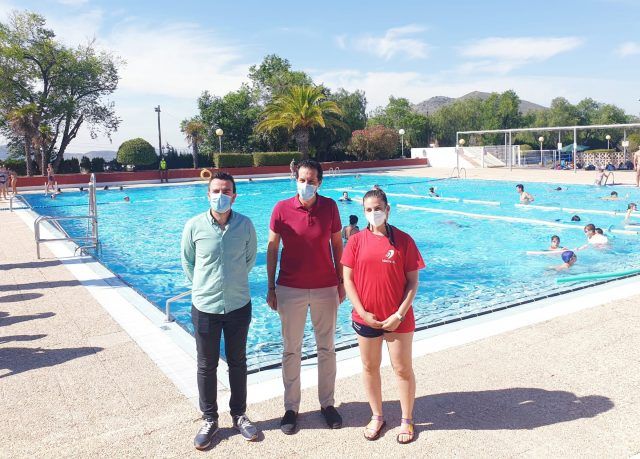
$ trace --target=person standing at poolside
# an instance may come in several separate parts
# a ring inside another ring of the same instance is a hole
[[[218,428],[217,381],[217,370],[220,351],[221,335],[224,335],[226,360],[228,366],[230,394],[229,406],[234,429],[238,430],[245,440],[249,441],[257,439],[258,431],[246,415],[247,381],[246,345],[252,310],[248,276],[256,261],[257,243],[255,229],[250,219],[230,209],[236,198],[236,185],[232,176],[224,172],[216,172],[209,181],[208,194],[210,209],[188,221],[184,228],[181,244],[181,257],[183,270],[192,284],[192,306],[191,310],[197,354],[197,379],[200,408],[203,414],[204,422],[194,439],[194,446],[200,450],[208,448]]]
[[[517,186],[516,184],[516,189],[520,197],[519,199],[521,204],[528,204],[534,201],[534,197],[529,193],[525,191],[524,192],[524,187],[522,184],[518,184]]]
[[[160,175],[161,183],[165,182],[168,183],[168,172],[167,163],[164,157],[162,157],[160,161],[159,166]]]
[[[293,157],[290,163],[290,178],[293,179],[295,178],[296,165],[295,160]]]
[[[416,384],[412,364],[412,344],[415,322],[412,306],[418,287],[418,271],[426,266],[412,237],[388,224],[390,208],[385,193],[379,190],[371,190],[365,194],[363,201],[364,212],[369,224],[367,228],[352,237],[346,247],[342,259],[346,292],[353,306],[352,325],[357,334],[363,367],[363,383],[373,415],[363,434],[367,440],[374,440],[378,438],[385,424],[382,409],[382,401],[380,367],[382,355],[382,341],[386,340],[391,362],[397,378],[402,413],[400,430],[396,440],[403,445],[414,440],[413,412]]]
[[[10,184],[11,190],[14,196],[18,194],[17,189],[18,175],[16,171],[14,170],[8,169],[8,170],[10,177]]]
[[[50,190],[53,195],[57,194],[56,193],[57,188],[57,184],[54,173],[53,168],[51,164],[48,164],[47,169],[47,180],[45,188],[45,196],[47,196]]]
[[[2,199],[8,199],[7,194],[7,188],[9,184],[9,173],[4,165],[5,164],[0,163],[0,195]]]
[[[278,202],[272,212],[267,251],[268,294],[266,303],[280,315],[284,348],[282,357],[285,414],[281,420],[281,431],[286,434],[295,434],[301,395],[300,373],[301,369],[301,350],[307,313],[309,309],[314,330],[318,357],[318,395],[322,414],[329,428],[336,429],[342,427],[342,419],[334,406],[334,398],[336,371],[336,357],[334,343],[338,307],[345,297],[340,260],[343,249],[341,234],[341,220],[336,202],[317,193],[323,178],[321,164],[312,160],[301,160],[296,171],[297,193],[294,197]],[[276,268],[281,240],[283,247],[280,259],[280,268],[276,283]]]
[[[633,165],[636,172],[636,184],[639,188],[640,186],[640,146],[637,151],[634,153],[633,158]]]

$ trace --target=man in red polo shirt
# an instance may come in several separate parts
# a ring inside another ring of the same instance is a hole
[[[318,359],[318,394],[322,413],[329,427],[340,428],[343,421],[334,406],[334,394],[336,371],[336,359],[334,343],[337,309],[345,297],[340,260],[343,248],[341,234],[342,227],[337,205],[332,199],[318,195],[317,190],[322,182],[322,167],[314,160],[304,160],[299,163],[296,173],[297,193],[294,197],[278,202],[272,211],[267,252],[268,294],[266,303],[280,314],[284,346],[283,357],[283,373],[285,414],[281,421],[281,431],[286,434],[296,433],[297,417],[301,398],[300,387],[301,350],[307,313],[310,309],[316,340]],[[280,240],[283,245],[280,261],[280,271],[276,282],[276,270]]]

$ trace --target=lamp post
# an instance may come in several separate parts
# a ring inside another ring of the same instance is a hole
[[[458,179],[460,176],[459,157],[459,153],[456,147],[456,158],[458,174]],[[460,138],[458,142],[460,148],[463,148],[465,142],[464,138]]]
[[[403,137],[405,133],[405,130],[400,128],[398,132],[401,137],[401,154],[404,159],[404,146]]]
[[[215,133],[218,137],[219,141],[219,152],[222,153],[222,148],[221,139],[224,133],[224,132],[221,128],[217,128],[219,129],[216,129]]]
[[[610,142],[611,136],[607,134],[605,137],[607,141],[607,150],[611,149],[610,148]]]
[[[541,135],[538,139],[538,140],[540,143],[540,156],[541,160],[540,163],[543,167],[543,153],[542,149],[543,147],[544,137],[542,136]]]

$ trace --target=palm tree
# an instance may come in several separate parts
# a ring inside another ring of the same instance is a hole
[[[194,170],[198,168],[198,163],[199,145],[203,142],[206,129],[205,123],[195,118],[190,120],[183,120],[181,123],[181,131],[183,132],[188,143],[192,147],[193,161]]]
[[[344,124],[336,117],[342,115],[342,111],[334,101],[328,101],[321,87],[306,85],[292,86],[276,97],[267,105],[262,113],[262,119],[255,128],[257,132],[271,131],[281,128],[287,129],[288,133],[293,135],[299,150],[306,160],[309,155],[309,138],[310,130],[316,127],[331,128]]]
[[[35,104],[28,104],[13,110],[9,113],[8,120],[11,130],[18,136],[22,138],[25,154],[26,172],[28,176],[32,176],[32,159],[34,143],[39,134],[39,117],[37,112],[37,108]]]

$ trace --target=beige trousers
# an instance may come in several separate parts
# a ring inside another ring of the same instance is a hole
[[[285,410],[299,411],[301,396],[300,374],[301,370],[301,351],[307,314],[310,308],[316,342],[318,358],[318,396],[321,407],[333,406],[336,374],[336,357],[334,343],[337,313],[339,302],[337,287],[313,289],[300,289],[276,285],[276,292],[278,311],[280,316],[284,346],[282,365],[283,370],[284,396]]]

